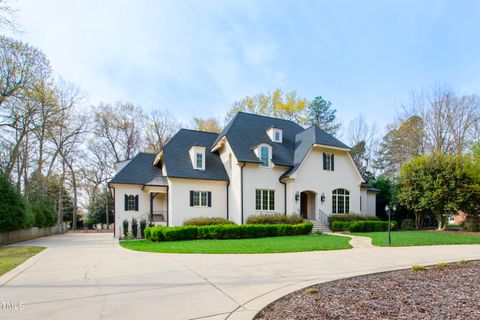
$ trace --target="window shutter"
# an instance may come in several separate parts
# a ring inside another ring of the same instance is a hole
[[[128,211],[128,195],[125,194],[124,197],[124,210],[127,211]]]
[[[323,169],[326,170],[327,169],[326,166],[326,155],[327,154],[323,153]]]
[[[334,171],[334,154],[332,154],[331,157],[331,171]]]
[[[135,211],[138,211],[139,209],[139,197],[137,194],[135,197]]]
[[[190,205],[192,208],[194,204],[193,201],[193,197],[194,199],[193,194],[195,192],[191,191],[190,191]]]
[[[209,192],[207,193],[208,201],[208,207],[211,207],[211,192]]]

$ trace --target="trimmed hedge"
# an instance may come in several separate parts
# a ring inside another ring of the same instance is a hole
[[[271,224],[300,224],[304,222],[303,218],[299,215],[287,215],[275,213],[273,214],[264,214],[252,215],[248,216],[247,221],[246,219],[246,224],[264,224],[262,225]]]
[[[183,226],[196,226],[215,225],[220,225],[235,224],[234,222],[224,218],[218,217],[195,217],[197,218],[192,218],[188,219],[183,222]]]
[[[144,232],[145,238],[152,241],[175,241],[184,240],[207,239],[238,239],[283,236],[304,235],[310,233],[313,227],[312,223],[307,222],[299,224],[265,224],[267,225],[256,224],[234,225],[235,224],[219,225],[195,226],[167,227],[159,226],[151,227],[147,227]]]
[[[336,221],[332,222],[331,229],[334,232],[340,231],[359,232],[388,231],[388,221],[366,221]],[[396,229],[397,225],[397,221],[391,221],[391,230]]]
[[[363,215],[357,214],[334,214],[329,216],[329,226],[332,231],[333,231],[334,227],[333,223],[336,222],[344,222],[363,221],[378,221],[379,219],[378,217],[374,216]],[[347,230],[345,229],[340,229],[342,230],[338,230],[336,231]],[[337,224],[337,226],[341,226],[341,224]]]

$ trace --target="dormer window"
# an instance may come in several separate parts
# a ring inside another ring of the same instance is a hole
[[[259,145],[254,148],[254,151],[259,160],[261,161],[260,164],[263,167],[271,167],[272,163],[271,161],[272,157],[272,148],[273,147],[268,144],[264,143]]]
[[[197,170],[205,170],[205,147],[201,146],[192,146],[189,151],[190,156],[192,163],[193,168]]]
[[[203,154],[201,153],[196,153],[196,169],[203,169]]]
[[[282,143],[283,137],[283,130],[278,128],[272,127],[267,131],[267,133],[272,141],[278,143]]]
[[[260,158],[262,162],[262,166],[267,167],[269,166],[269,148],[266,146],[262,146],[260,149]]]
[[[281,143],[282,141],[282,131],[278,129],[274,129],[273,132],[273,141],[276,142]]]

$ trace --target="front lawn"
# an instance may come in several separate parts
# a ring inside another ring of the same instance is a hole
[[[264,238],[220,240],[197,240],[183,241],[161,242],[154,242],[146,240],[141,240],[121,241],[120,244],[125,248],[138,251],[172,253],[191,253],[214,254],[241,254],[264,253],[278,253],[327,250],[350,249],[351,247],[349,244],[350,238],[340,236],[324,235],[305,235],[303,236],[291,236]]]
[[[38,253],[44,249],[44,247],[38,247],[30,246],[32,247],[24,246],[19,246],[15,247],[0,247],[0,276],[4,274],[10,270],[23,263],[24,261]]]
[[[480,235],[458,234],[439,231],[391,231],[392,246],[416,246],[439,245],[466,244],[480,244]],[[365,232],[363,233],[353,233],[354,235],[370,237],[372,240],[372,244],[378,246],[388,246],[388,232]]]

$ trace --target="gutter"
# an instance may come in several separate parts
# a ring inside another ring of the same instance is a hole
[[[243,190],[243,169],[247,163],[243,162],[243,166],[241,166],[241,224],[245,223],[244,222],[244,212],[243,197],[244,199]]]

